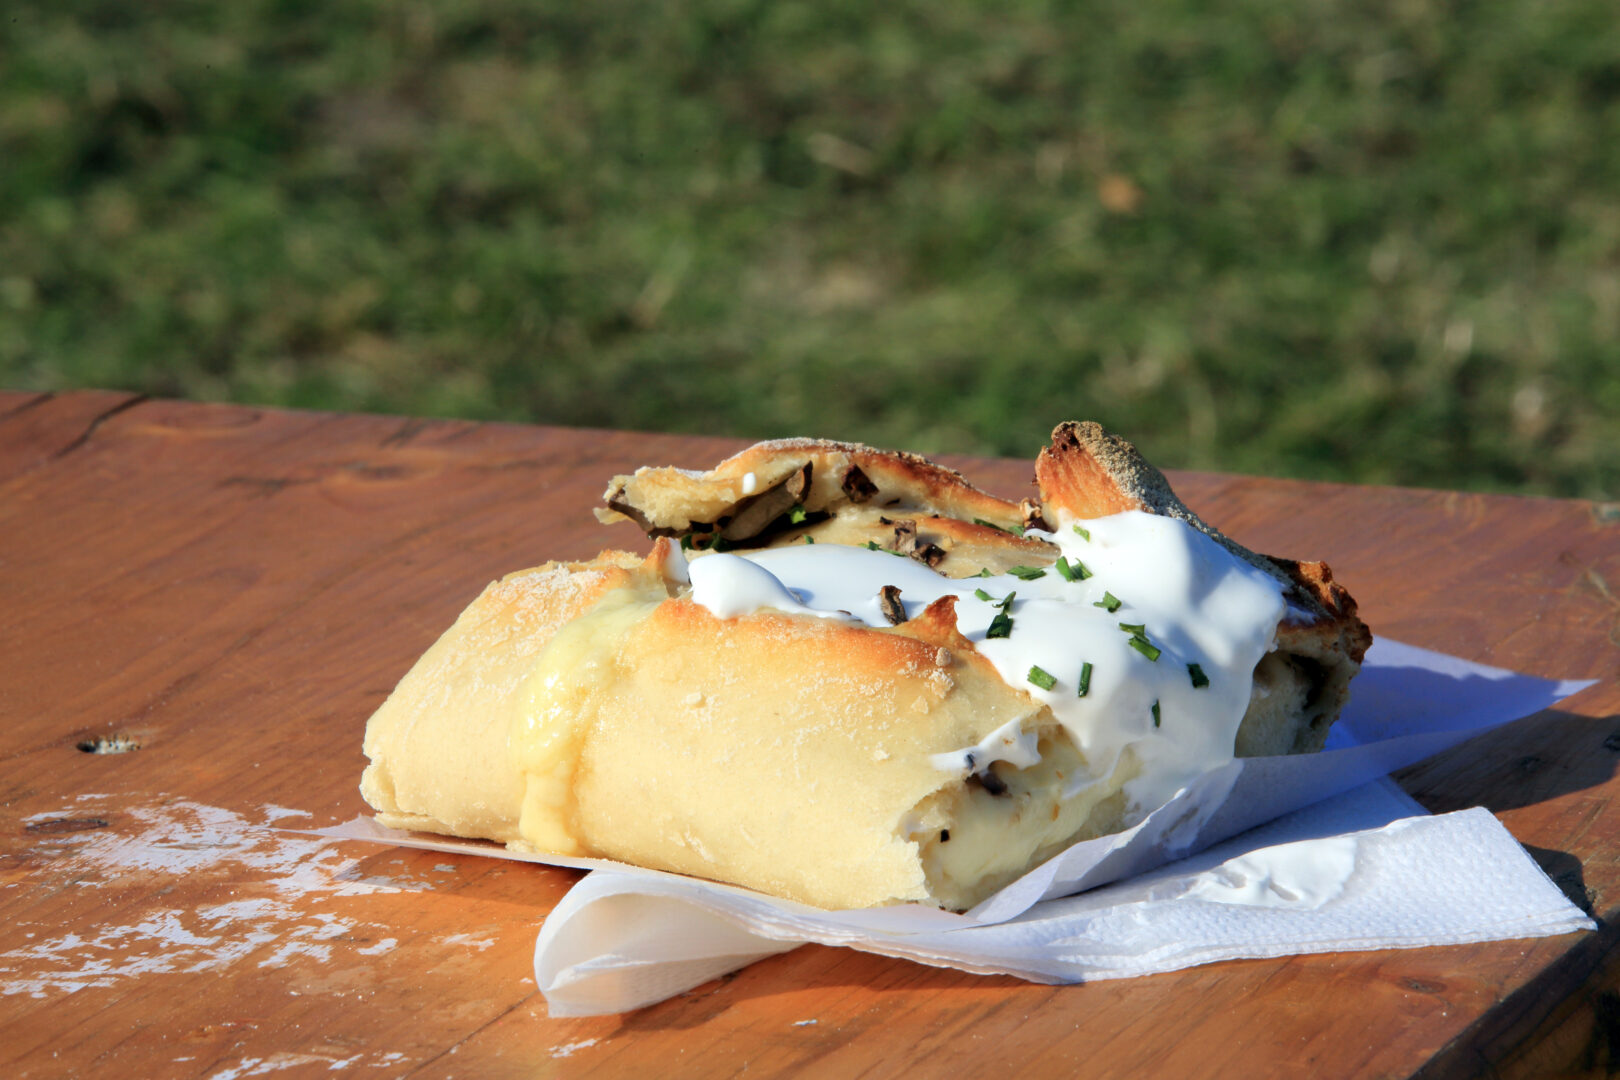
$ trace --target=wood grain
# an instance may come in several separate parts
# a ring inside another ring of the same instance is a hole
[[[1338,486],[1199,473],[1172,477],[1190,504],[1258,550],[1328,560],[1378,633],[1523,671],[1604,680],[1568,705],[1485,736],[1402,775],[1403,784],[1433,810],[1488,805],[1564,888],[1603,918],[1602,932],[1526,942],[1231,963],[1125,982],[1047,988],[820,947],[802,947],[649,1009],[616,1018],[550,1019],[531,979],[534,928],[575,878],[562,869],[352,845],[319,846],[265,827],[329,824],[363,812],[356,790],[364,720],[419,654],[487,580],[527,564],[646,544],[629,526],[600,527],[589,513],[608,476],[649,462],[704,466],[742,445],[736,440],[260,410],[88,393],[0,396],[0,664],[0,1068],[6,1076],[372,1073],[376,1075],[908,1075],[1267,1076],[1544,1075],[1559,1068],[1598,1074],[1615,1062],[1620,979],[1611,920],[1620,902],[1620,841],[1611,811],[1620,743],[1620,526],[1612,509],[1579,502]],[[951,459],[983,486],[1014,498],[1028,493],[1028,464]],[[121,736],[141,748],[121,754],[86,754],[78,744]]]

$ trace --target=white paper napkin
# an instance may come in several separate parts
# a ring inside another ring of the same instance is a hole
[[[1551,935],[1595,926],[1558,890],[1491,814],[1481,808],[1428,817],[1389,781],[1380,781],[1300,811],[1156,872],[1071,897],[1045,901],[1007,922],[920,932],[854,934],[837,913],[786,910],[767,900],[744,900],[614,871],[596,871],[575,887],[547,920],[536,943],[535,974],[553,1016],[607,1014],[638,1008],[803,942],[837,945],[973,972],[1009,974],[1040,982],[1077,982],[1163,972],[1224,959],[1448,944]]]
[[[526,855],[487,845],[394,832],[363,818],[321,834],[593,868],[547,918],[536,943],[535,974],[553,1015],[584,1015],[637,1008],[804,942],[840,945],[978,972],[1007,973],[1046,982],[1123,977],[1229,958],[1465,942],[1560,933],[1593,925],[1547,879],[1492,816],[1481,809],[1429,818],[1391,783],[1368,782],[1502,723],[1547,707],[1592,683],[1537,679],[1380,639],[1373,647],[1328,747],[1322,754],[1237,760],[1206,775],[1129,832],[1076,845],[963,916],[917,906],[827,912],[730,886],[599,860]]]

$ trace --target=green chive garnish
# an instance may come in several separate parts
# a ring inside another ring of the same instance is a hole
[[[1161,722],[1160,702],[1156,699],[1151,710],[1154,727],[1159,729]]]
[[[1093,575],[1078,558],[1071,564],[1065,556],[1060,556],[1055,564],[1058,572],[1065,580],[1072,582],[1083,581]]]
[[[815,542],[814,537],[806,533],[803,538],[806,544],[814,544]]]
[[[1051,691],[1057,683],[1055,677],[1038,666],[1032,666],[1027,675],[1028,682],[1044,690]]]
[[[1110,592],[1105,592],[1103,599],[1094,603],[1094,606],[1106,609],[1110,613],[1117,612],[1122,605],[1122,601],[1117,598]]]
[[[689,534],[681,537],[680,546],[683,551],[691,551],[693,548],[693,537]]]
[[[1145,634],[1145,624],[1131,624],[1120,622],[1119,627],[1131,635],[1129,643],[1136,649],[1150,660],[1157,660],[1161,654],[1161,650],[1152,644]]]
[[[789,512],[789,522],[792,524],[799,524],[804,522],[808,516],[802,504],[795,504]]]
[[[1078,683],[1078,692],[1077,697],[1086,697],[1089,692],[1089,688],[1093,666],[1091,662],[1084,662],[1081,671]]]
[[[1007,638],[1011,635],[1013,624],[1010,609],[1016,597],[1016,592],[1011,592],[998,604],[1000,611],[993,619],[986,633],[986,638]]]
[[[718,533],[714,535],[711,546],[711,550],[715,552],[723,552],[731,548],[731,543]]]
[[[1161,654],[1161,650],[1152,644],[1143,636],[1134,636],[1129,639],[1130,645],[1151,661],[1156,661]]]
[[[1090,538],[1090,534],[1089,531],[1078,524],[1074,524],[1072,527],[1074,532],[1085,540],[1089,542]]]
[[[981,588],[975,588],[974,595],[980,600],[987,603],[993,602],[993,597],[987,592]]]
[[[1201,688],[1209,685],[1209,680],[1200,665],[1196,663],[1187,664],[1188,671],[1192,686],[1195,688]]]
[[[1022,565],[1009,568],[1008,573],[1023,580],[1034,580],[1045,576],[1046,570]]]
[[[988,567],[983,567],[979,573],[978,576],[982,578],[989,578],[994,576]]]
[[[974,518],[972,523],[991,528],[1001,532],[1008,532],[1009,530],[988,520],[980,518]]]
[[[1010,527],[1009,531],[1015,535],[1023,538],[1026,534],[1026,526],[1019,524]]]
[[[868,540],[865,545],[867,549],[875,551],[884,550],[874,541]]]

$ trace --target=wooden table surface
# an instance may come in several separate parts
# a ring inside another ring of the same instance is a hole
[[[1402,783],[1433,811],[1487,805],[1571,896],[1600,919],[1600,931],[1530,941],[1224,963],[1138,980],[1050,988],[810,945],[628,1016],[552,1020],[531,978],[534,931],[577,874],[557,868],[344,843],[325,845],[265,826],[317,827],[358,815],[363,724],[400,676],[489,579],[531,564],[646,543],[632,528],[599,526],[589,512],[609,476],[649,462],[707,466],[742,445],[735,440],[263,410],[86,393],[0,395],[0,966],[0,1075],[174,1077],[285,1075],[1004,1076],[1533,1076],[1620,1068],[1620,959],[1613,920],[1620,897],[1620,828],[1611,807],[1620,789],[1620,507],[1581,502],[1330,485],[1208,474],[1173,475],[1187,502],[1254,549],[1328,560],[1378,634],[1535,674],[1602,680],[1558,711],[1518,722],[1402,774]],[[1016,498],[1028,492],[1028,463],[947,459],[987,489]]]

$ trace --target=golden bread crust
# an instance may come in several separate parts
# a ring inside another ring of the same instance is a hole
[[[363,749],[370,761],[361,781],[362,794],[385,825],[506,841],[518,840],[517,820],[507,809],[520,799],[525,781],[516,763],[505,752],[507,718],[503,710],[528,676],[534,659],[562,626],[581,616],[612,592],[629,587],[642,560],[628,553],[607,551],[588,562],[556,562],[510,574],[490,584],[424,654],[369,721]],[[424,740],[436,746],[432,755],[416,752]],[[465,707],[469,698],[480,702],[477,710]],[[447,731],[457,732],[454,738],[440,738]]]
[[[1131,445],[1093,424],[1061,424],[1035,465],[1039,498],[1013,504],[918,456],[808,438],[758,444],[704,472],[645,467],[608,485],[602,519],[633,518],[658,539],[646,559],[618,551],[511,575],[489,586],[415,666],[368,724],[363,792],[384,824],[491,839],[557,853],[597,855],[741,884],[822,907],[851,907],[916,900],[964,910],[1066,844],[1126,826],[1124,786],[1140,766],[1129,752],[1113,763],[1090,763],[1046,706],[1007,682],[957,627],[954,596],[943,597],[895,627],[875,627],[764,610],[723,619],[692,600],[675,536],[700,549],[814,543],[880,547],[956,577],[1052,564],[1058,549],[1022,528],[1136,510],[1182,519],[1276,579],[1289,602],[1272,653],[1260,660],[1235,750],[1241,756],[1319,750],[1371,638],[1351,598],[1324,564],[1275,559],[1246,550],[1199,519]],[[1038,741],[1034,766],[1002,758],[952,771],[931,759],[1001,739]],[[1061,796],[1081,774],[1094,778],[1081,797]]]
[[[977,518],[1003,530],[1023,524],[1022,508],[971,486],[960,474],[914,454],[880,450],[860,444],[801,438],[761,442],[701,473],[669,467],[642,467],[630,476],[616,476],[607,487],[598,516],[606,522],[630,517],[652,536],[718,532],[737,545],[756,537],[759,530],[732,527],[740,518],[763,528],[795,504],[813,514],[830,513],[848,505],[890,509],[900,505],[970,522]],[[767,521],[752,522],[751,508],[762,505],[780,507]]]
[[[965,909],[984,897],[992,881],[931,882],[922,855],[969,796],[964,776],[933,766],[930,757],[974,745],[1002,726],[1024,724],[1051,740],[1067,739],[1050,715],[1022,691],[1008,686],[956,627],[953,597],[942,598],[899,627],[877,628],[768,611],[723,620],[684,596],[672,596],[668,540],[644,562],[611,551],[588,563],[552,564],[491,585],[418,663],[368,725],[363,793],[387,826],[499,840],[517,847],[601,857],[729,881],[820,906],[842,909],[913,900]],[[921,835],[908,833],[901,815],[922,803],[935,808]],[[557,702],[566,722],[530,730],[528,719]],[[1046,838],[1036,836],[1009,857],[1019,871]]]
[[[1086,520],[1134,510],[1182,520],[1278,581],[1289,608],[1278,630],[1278,645],[1293,661],[1269,671],[1271,696],[1295,701],[1298,706],[1287,719],[1258,703],[1239,740],[1240,750],[1255,754],[1315,751],[1348,697],[1348,687],[1371,642],[1371,632],[1358,616],[1354,599],[1333,577],[1326,564],[1265,556],[1242,546],[1200,518],[1175,493],[1164,474],[1148,462],[1131,443],[1090,421],[1060,423],[1034,463],[1038,498],[1017,505],[974,488],[963,476],[912,454],[813,439],[786,439],[756,444],[705,473],[644,467],[631,477],[616,477],[606,492],[612,511],[652,523],[656,535],[725,538],[728,523],[760,497],[741,495],[742,478],[752,472],[760,488],[809,471],[822,476],[853,464],[879,482],[877,495],[856,503],[829,482],[816,486],[801,504],[777,499],[778,517],[718,546],[774,547],[803,542],[875,545],[919,558],[951,578],[1002,572],[1017,564],[1043,566],[1056,559],[1055,547],[1013,532],[1025,523],[1043,524],[1064,515]],[[784,517],[795,504],[812,512],[796,525]],[[896,538],[896,523],[911,523],[915,539]]]

